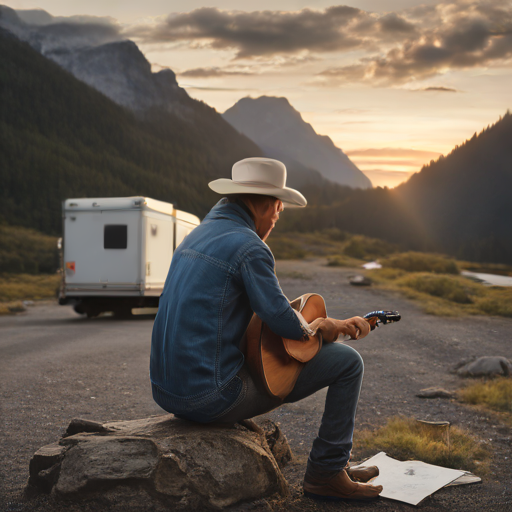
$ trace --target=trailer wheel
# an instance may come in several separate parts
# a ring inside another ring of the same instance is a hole
[[[82,315],[86,313],[86,312],[84,309],[82,304],[80,303],[75,305],[74,304],[73,308],[76,313]]]
[[[101,312],[100,310],[90,309],[89,308],[86,312],[87,318],[93,318],[98,317]]]
[[[114,309],[114,315],[119,318],[124,319],[130,318],[133,316],[132,313],[132,308],[130,307],[121,307]]]

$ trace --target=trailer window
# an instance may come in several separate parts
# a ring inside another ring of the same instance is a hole
[[[104,249],[127,249],[127,225],[104,225]]]

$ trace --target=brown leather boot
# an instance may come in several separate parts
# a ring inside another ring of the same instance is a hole
[[[344,469],[334,475],[326,478],[320,478],[311,476],[306,473],[303,486],[305,496],[315,499],[334,501],[345,499],[360,500],[367,500],[377,498],[383,488],[381,485],[376,486],[366,483],[360,483],[352,481]]]
[[[367,482],[371,479],[379,475],[379,470],[377,466],[374,466],[351,468],[347,465],[345,469],[348,475],[353,481],[358,482]]]

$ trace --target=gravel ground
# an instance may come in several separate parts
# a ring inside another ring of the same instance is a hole
[[[30,458],[39,447],[57,441],[73,417],[80,417],[100,421],[139,418],[163,412],[152,402],[148,375],[150,340],[152,318],[143,317],[127,320],[105,317],[89,320],[78,316],[68,307],[60,307],[53,303],[42,303],[21,314],[0,318],[0,376],[2,400],[1,469],[0,511],[36,511],[100,510],[93,507],[62,505],[47,496],[30,496],[24,493]],[[396,295],[371,288],[359,288],[348,285],[348,278],[355,270],[325,267],[322,261],[278,262],[278,273],[284,291],[290,299],[307,292],[318,292],[325,298],[330,317],[346,318],[377,309],[398,309],[402,315],[402,322],[379,329],[360,342],[353,342],[365,361],[365,378],[359,406],[356,429],[371,428],[384,424],[388,417],[400,414],[428,420],[447,420],[470,431],[489,446],[494,454],[488,474],[484,476],[482,484],[443,489],[417,507],[424,511],[512,511],[512,431],[495,416],[463,405],[454,400],[422,400],[414,396],[421,389],[436,385],[455,391],[462,383],[450,370],[455,363],[470,356],[499,355],[512,358],[512,319],[484,317],[474,317],[450,319],[424,315],[414,304]],[[302,495],[301,486],[307,455],[320,421],[325,393],[320,392],[300,402],[284,406],[267,416],[279,422],[291,445],[296,458],[285,470],[292,496],[285,501],[263,501],[236,507],[231,511],[335,511],[347,508],[390,511],[407,511],[410,506],[383,499],[370,503],[343,502],[334,504],[313,502]],[[133,510],[127,502],[125,510]]]

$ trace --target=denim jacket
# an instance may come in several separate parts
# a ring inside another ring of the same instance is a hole
[[[160,407],[181,417],[202,422],[211,421],[233,408],[242,389],[242,381],[237,375],[244,362],[244,356],[240,349],[240,343],[254,311],[277,335],[291,339],[307,339],[307,333],[281,289],[274,270],[275,262],[270,250],[257,234],[253,220],[243,208],[224,199],[213,208],[201,224],[190,233],[175,251],[160,301],[153,329],[150,362],[150,375],[154,399]]]

